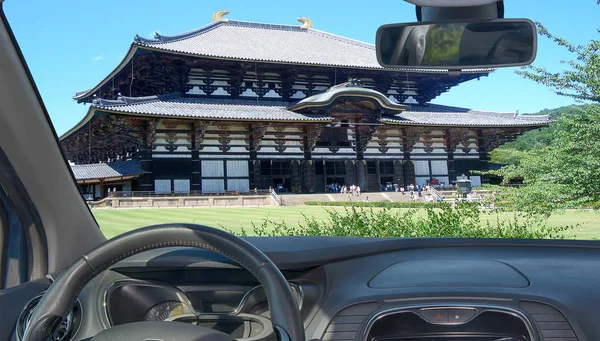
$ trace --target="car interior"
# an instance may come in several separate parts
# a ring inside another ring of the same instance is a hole
[[[192,340],[397,341],[580,341],[600,339],[596,310],[600,305],[600,244],[593,241],[436,238],[270,237],[238,237],[213,227],[174,223],[137,229],[107,241],[73,180],[73,174],[61,150],[56,133],[1,6],[0,0],[0,233],[0,308],[0,341],[79,340]],[[463,0],[458,8],[452,1],[412,0],[419,20],[503,18],[503,1]]]

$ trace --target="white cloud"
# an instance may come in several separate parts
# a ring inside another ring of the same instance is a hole
[[[102,56],[97,56],[93,58],[92,61],[95,62],[100,60],[104,57]]]

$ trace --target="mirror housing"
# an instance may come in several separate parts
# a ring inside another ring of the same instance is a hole
[[[494,68],[530,65],[535,59],[537,51],[537,31],[534,23],[527,19],[494,19],[492,20],[473,20],[422,22],[384,25],[378,29],[376,39],[377,58],[380,65],[387,68],[399,68],[441,69],[454,70],[484,68]]]

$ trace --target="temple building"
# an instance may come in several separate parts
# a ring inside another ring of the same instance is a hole
[[[444,70],[384,69],[377,63],[374,45],[316,30],[309,19],[301,18],[301,25],[279,25],[228,20],[220,10],[209,25],[174,36],[156,34],[154,40],[136,36],[122,62],[94,88],[76,93],[75,100],[88,104],[87,113],[81,121],[61,137],[61,143],[84,193],[90,193],[96,198],[106,196],[108,190],[165,193],[217,193],[229,191],[246,192],[282,185],[287,192],[325,192],[330,183],[359,185],[363,191],[378,191],[387,183],[402,185],[430,183],[435,178],[440,184],[449,185],[460,175],[487,168],[488,151],[528,130],[547,125],[548,117],[481,111],[431,104],[432,99],[461,83],[488,76],[494,70],[482,69],[449,72]],[[487,180],[472,176],[475,185]]]

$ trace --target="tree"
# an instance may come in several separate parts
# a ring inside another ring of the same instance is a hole
[[[490,152],[490,161],[496,163],[508,165],[519,165],[525,154],[524,151],[514,148],[496,148]]]
[[[591,101],[600,103],[600,41],[592,39],[588,44],[575,46],[563,38],[555,36],[541,23],[536,22],[539,34],[552,40],[560,46],[564,47],[571,53],[575,54],[576,58],[570,61],[562,61],[562,63],[569,65],[570,69],[563,70],[555,73],[551,72],[546,69],[530,65],[516,72],[524,77],[545,85],[549,87],[555,92],[560,95],[570,97],[580,101]]]
[[[550,126],[528,131],[521,135],[514,141],[506,143],[490,152],[490,161],[503,164],[519,164],[524,156],[523,151],[542,149],[547,148],[557,135],[557,131],[561,126],[554,124]],[[586,111],[588,106],[592,106],[596,104],[588,104],[584,105],[573,105],[552,109],[545,109],[535,114],[538,115],[549,115],[552,120],[557,120],[564,116],[579,114],[582,110]]]
[[[511,203],[518,207],[529,207],[545,209],[561,206],[575,206],[600,201],[600,106],[594,105],[578,106],[577,113],[560,116],[553,129],[553,137],[548,145],[523,152],[520,162],[488,173],[503,176],[505,183],[514,177],[521,176],[527,186],[519,189],[505,190],[503,196]],[[562,62],[569,66],[567,69],[554,73],[540,67],[530,66],[516,72],[525,77],[545,85],[560,95],[573,98],[578,101],[588,101],[600,103],[600,41],[592,40],[586,45],[575,46],[564,39],[553,35],[541,24],[537,23],[540,35],[550,38],[559,45],[566,48],[575,55],[575,60]]]
[[[516,190],[505,190],[505,196],[514,204],[519,207],[532,206],[544,207],[567,206],[578,206],[583,204],[600,200],[600,139],[600,106],[590,106],[576,115],[570,115],[559,118],[554,139],[548,147],[521,152],[522,158],[518,164],[506,166],[498,170],[489,172],[503,177],[505,182],[515,177],[522,176],[527,186]]]

